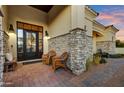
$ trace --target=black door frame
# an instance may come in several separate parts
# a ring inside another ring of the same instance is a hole
[[[24,37],[23,42],[23,57],[22,55],[23,59],[21,60],[19,60],[18,54],[19,56],[18,51],[18,29],[21,29],[17,27],[17,60],[20,61],[28,60],[41,58],[41,57],[43,53],[43,30],[41,31],[36,31],[23,29],[22,28],[23,32],[23,39]],[[36,33],[36,58],[27,59],[26,56],[26,32],[31,32]],[[40,53],[39,48],[39,33],[42,33],[42,50]],[[41,25],[40,27],[42,27]],[[18,24],[18,21],[17,22]],[[23,23],[23,22],[22,21],[22,23]],[[28,23],[27,22],[27,24],[28,24]]]

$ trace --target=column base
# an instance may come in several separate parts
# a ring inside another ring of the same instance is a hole
[[[78,75],[82,74],[85,70],[83,69],[79,70],[71,71],[74,73],[72,74]]]

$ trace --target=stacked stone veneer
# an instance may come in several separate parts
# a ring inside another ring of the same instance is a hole
[[[87,36],[86,35],[86,31],[85,31],[82,29],[77,28],[77,29],[72,30],[70,33],[70,40],[69,38],[70,42],[69,43],[70,47],[69,45],[70,49],[70,67],[73,73],[77,75],[81,74],[84,70],[85,72],[86,66],[85,67],[86,64],[86,58],[87,54],[86,56],[87,50],[86,52],[87,48],[87,44],[86,40]]]
[[[3,65],[4,61],[3,50],[3,34],[2,27],[1,27],[0,28],[0,86],[4,85],[3,84],[3,79],[2,81],[3,77]],[[0,23],[0,27],[1,25]]]
[[[110,54],[114,54],[115,52],[115,50],[116,46],[114,41],[98,41],[100,42],[96,42],[97,49],[102,49],[103,52],[106,52]]]
[[[48,43],[49,45],[49,50],[51,49],[55,49],[58,54],[60,54],[64,51],[68,51],[69,55],[68,62],[67,60],[67,65],[70,70],[72,70],[73,73],[77,75],[81,74],[84,70],[85,72],[86,66],[85,68],[86,63],[86,59],[90,56],[92,55],[92,37],[90,37],[86,35],[86,31],[82,29],[78,28],[71,30],[70,33],[62,35],[49,39]]]
[[[93,60],[92,57],[93,59],[93,37],[91,36],[87,36],[86,39],[87,47],[87,51],[86,55],[87,53],[87,58],[91,57],[89,58]]]
[[[56,53],[60,55],[60,53],[61,55],[63,51],[68,51],[69,53],[69,39],[70,33],[68,33],[63,35],[62,35],[52,38],[48,40],[49,46],[48,45],[49,49],[48,47],[49,51],[50,49],[54,49],[56,52]]]

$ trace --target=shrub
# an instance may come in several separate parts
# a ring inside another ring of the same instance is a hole
[[[103,51],[101,56],[107,58],[109,57],[109,53],[104,52]]]
[[[124,58],[124,54],[111,54],[110,53],[109,58]]]
[[[104,63],[104,64],[108,62],[103,58],[101,58],[100,63],[100,64]]]
[[[124,48],[124,42],[120,41],[121,40],[116,40],[116,47]]]
[[[101,56],[99,53],[97,53],[93,55],[93,62],[96,64],[100,64]]]
[[[93,63],[93,61],[92,57],[89,57],[86,61],[86,71],[89,70],[89,69]]]

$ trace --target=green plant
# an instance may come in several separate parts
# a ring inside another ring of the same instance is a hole
[[[88,57],[88,59],[86,61],[86,70],[87,72],[93,63],[93,61],[92,57]]]
[[[118,47],[123,48],[124,46],[124,42],[120,41],[121,40],[116,40],[116,47]]]
[[[124,58],[124,54],[110,54],[109,57],[112,58]]]
[[[103,64],[104,62],[104,64],[108,62],[104,59],[106,58],[101,58],[100,63],[101,64]]]
[[[93,55],[93,62],[96,64],[100,64],[101,56],[99,53],[97,53]]]

